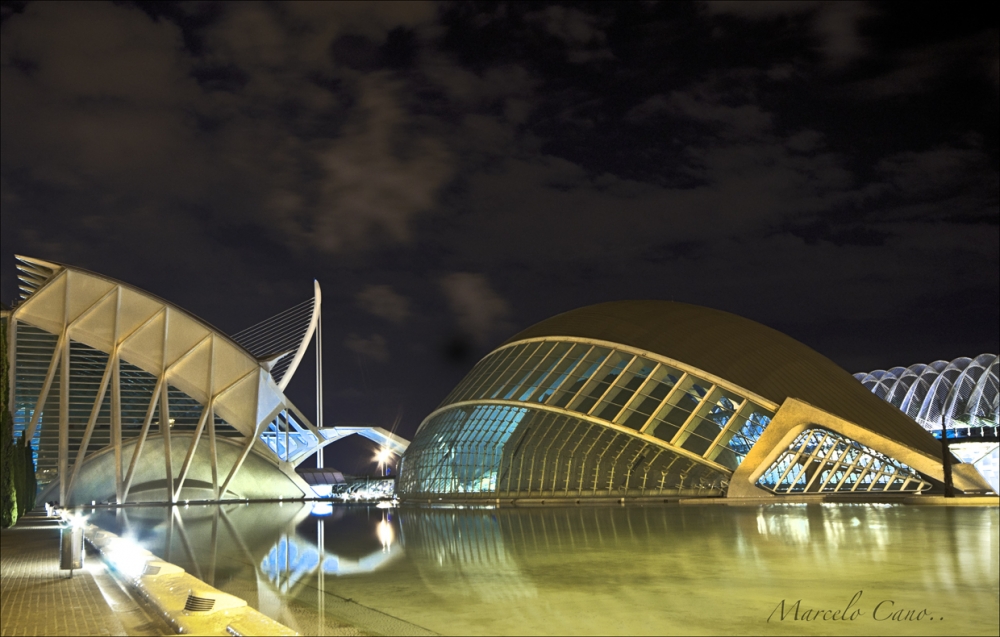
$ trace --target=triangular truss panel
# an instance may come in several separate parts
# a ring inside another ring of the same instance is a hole
[[[764,473],[758,481],[757,486],[779,495],[818,493],[902,492],[920,492],[931,487],[914,469],[848,437],[820,427],[805,429]]]
[[[111,351],[114,346],[117,299],[117,294],[105,294],[104,298],[91,307],[71,325],[70,335],[73,339],[105,352]]]
[[[118,332],[120,341],[128,337],[156,314],[164,310],[164,304],[122,286],[120,291],[121,301],[118,319]]]
[[[168,322],[168,337],[166,345],[165,361],[168,367],[185,355],[209,334],[209,330],[203,325],[183,313],[172,308],[167,308]]]
[[[168,382],[204,405],[208,402],[213,392],[211,383],[212,343],[212,337],[206,337],[186,354],[172,365],[167,376]]]
[[[166,319],[166,311],[162,310],[151,319],[146,321],[141,327],[130,334],[121,344],[120,355],[125,360],[145,371],[158,376],[162,372],[163,366],[164,334]]]
[[[213,372],[213,385],[216,392],[221,392],[233,383],[258,367],[254,362],[247,357],[245,353],[225,339],[216,339],[214,349]]]
[[[69,322],[73,322],[100,300],[115,287],[114,283],[92,275],[75,271],[69,270],[66,275],[69,287],[67,317]]]
[[[244,435],[252,435],[258,423],[256,406],[258,397],[258,377],[263,373],[263,369],[258,372],[247,375],[244,379],[237,382],[216,397],[215,408],[216,413]]]
[[[255,421],[259,423],[265,420],[285,402],[283,394],[277,387],[270,375],[262,370],[258,377],[257,410]]]

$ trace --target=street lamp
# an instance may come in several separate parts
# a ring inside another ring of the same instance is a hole
[[[375,460],[377,461],[380,468],[380,476],[385,477],[385,469],[392,453],[390,449],[383,447],[376,453]]]

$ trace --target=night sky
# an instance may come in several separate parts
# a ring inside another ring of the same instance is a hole
[[[517,331],[549,316],[588,304],[619,299],[671,299],[730,311],[784,331],[854,372],[998,351],[1000,315],[1000,32],[995,11],[952,3],[744,2],[602,4],[390,3],[4,3],[2,6],[0,297],[9,304],[17,295],[14,253],[76,265],[134,284],[178,304],[230,334],[310,297],[313,277],[323,285],[326,424],[371,422],[408,436],[481,356]],[[288,393],[307,415],[314,412],[312,357],[305,360]],[[371,452],[358,442],[328,450],[328,461],[349,471],[363,471]]]

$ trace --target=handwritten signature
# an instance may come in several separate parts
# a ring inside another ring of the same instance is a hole
[[[897,605],[895,601],[890,599],[881,600],[867,611],[862,608],[861,601],[864,590],[859,590],[843,608],[812,608],[803,606],[801,598],[790,603],[784,599],[780,601],[768,617],[767,622],[774,621],[856,621],[863,618],[878,621],[891,621],[902,622],[944,620],[943,616],[936,616],[927,609],[906,608]]]

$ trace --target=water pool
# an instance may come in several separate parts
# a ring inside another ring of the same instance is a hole
[[[481,509],[353,506],[299,503],[137,508],[93,511],[91,521],[128,538],[219,588],[242,597],[259,610],[305,634],[351,633],[412,634],[996,634],[1000,631],[1000,525],[997,507],[947,507],[853,504],[781,504],[761,506],[681,505],[612,507],[594,506]]]

